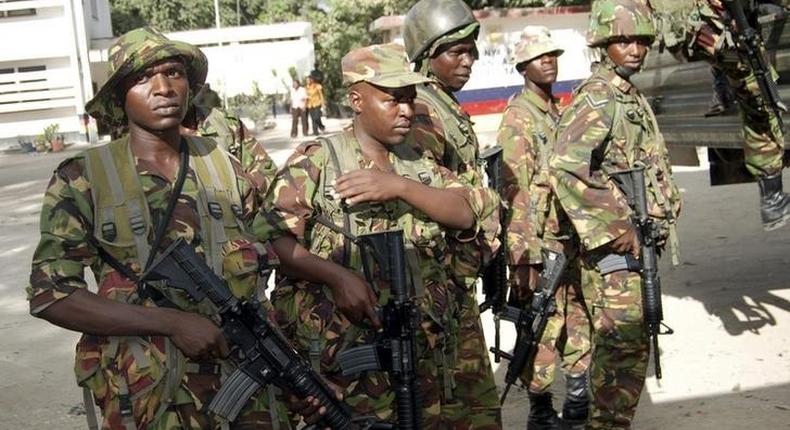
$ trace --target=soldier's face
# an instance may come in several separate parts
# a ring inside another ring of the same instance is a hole
[[[550,85],[556,82],[558,71],[556,54],[552,53],[547,53],[526,63],[521,70],[522,75],[530,81],[539,85]]]
[[[644,62],[650,46],[650,40],[640,37],[624,37],[626,38],[616,39],[607,45],[606,50],[608,56],[617,66],[624,67],[634,70],[639,70]]]
[[[411,122],[414,115],[414,99],[416,95],[416,91],[413,85],[397,88],[385,88],[372,85],[366,82],[353,85],[349,93],[349,101],[356,115],[353,126],[382,144],[392,145],[402,143],[411,128]]]
[[[474,38],[471,34],[469,37],[453,43],[449,43],[439,48],[439,52],[429,59],[431,69],[437,79],[452,91],[459,91],[468,81],[471,74],[472,66],[478,58],[478,52]]]
[[[184,64],[177,59],[167,59],[157,63],[137,74],[129,76],[124,82],[125,94],[124,108],[130,125],[137,125],[144,129],[152,131],[162,131],[177,128],[186,114],[189,89],[189,84]]]

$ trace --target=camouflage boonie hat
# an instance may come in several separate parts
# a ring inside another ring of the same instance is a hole
[[[145,27],[130,31],[119,37],[108,50],[110,75],[107,81],[98,92],[85,106],[86,112],[99,121],[109,126],[119,126],[124,124],[126,120],[126,115],[122,106],[117,98],[116,92],[123,79],[148,67],[157,62],[168,58],[179,57],[183,59],[186,67],[191,90],[193,95],[205,81],[208,67],[208,61],[200,49],[188,43],[170,40],[159,31],[149,27]]]
[[[595,0],[592,6],[589,27],[587,34],[587,44],[591,47],[596,47],[606,43],[609,39],[620,37],[645,37],[654,40],[656,32],[651,7],[643,0]]]
[[[480,25],[469,6],[461,0],[421,0],[411,7],[404,20],[403,37],[407,53],[411,62],[416,62],[427,56],[432,56],[439,47],[445,44],[464,39],[479,30]]]
[[[522,31],[520,40],[516,45],[514,53],[513,62],[516,65],[530,61],[546,54],[553,53],[557,56],[561,55],[564,51],[552,40],[549,29],[543,26],[526,26]]]
[[[349,86],[355,83],[364,81],[384,88],[397,88],[429,82],[430,78],[411,71],[403,46],[396,44],[382,44],[369,46],[352,50],[341,59],[341,66],[344,86]]]

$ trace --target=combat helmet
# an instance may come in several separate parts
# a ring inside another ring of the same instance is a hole
[[[601,46],[611,39],[623,36],[631,36],[644,37],[655,40],[656,32],[652,11],[646,0],[597,0],[593,2],[587,36],[587,44],[591,47]]]
[[[412,6],[406,15],[404,22],[403,37],[408,57],[411,62],[416,62],[432,54],[431,46],[441,37],[454,32],[459,33],[451,40],[446,41],[450,42],[465,38],[479,29],[479,24],[469,6],[461,0],[422,0]]]

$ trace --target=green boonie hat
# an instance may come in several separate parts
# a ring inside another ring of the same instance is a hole
[[[553,53],[557,56],[561,55],[564,51],[552,40],[550,32],[548,28],[543,26],[526,26],[522,31],[520,39],[516,45],[513,59],[513,63],[517,65],[526,62],[530,61],[546,54]]]
[[[651,7],[643,0],[595,0],[592,6],[589,27],[587,34],[587,44],[591,47],[601,46],[611,39],[619,37],[645,37],[654,40],[656,32]]]
[[[432,56],[441,45],[461,40],[473,34],[479,29],[480,25],[469,6],[461,0],[420,0],[408,11],[404,20],[403,33],[404,42],[410,61],[415,62],[419,61],[426,56]]]
[[[398,88],[428,82],[432,80],[421,74],[411,71],[403,46],[398,44],[389,44],[373,45],[352,50],[342,58],[341,65],[344,87],[363,81],[385,88]]]
[[[208,67],[208,61],[200,49],[188,43],[170,40],[159,31],[148,26],[130,31],[121,36],[110,46],[109,51],[110,62],[109,67],[110,75],[108,79],[98,92],[85,106],[86,112],[101,122],[109,126],[119,126],[124,124],[126,120],[126,114],[116,95],[117,88],[125,78],[144,69],[157,62],[168,58],[181,57],[185,64],[191,88],[193,95],[205,81]]]

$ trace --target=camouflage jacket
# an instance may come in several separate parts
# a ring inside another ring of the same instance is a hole
[[[274,177],[277,169],[274,163],[262,145],[246,128],[241,120],[217,108],[213,108],[207,117],[199,124],[197,134],[201,136],[214,138],[225,150],[234,156],[240,161],[243,168],[261,195],[265,194]]]
[[[423,85],[418,85],[413,130],[415,148],[433,158],[437,163],[453,172],[466,183],[476,187],[483,183],[479,162],[479,145],[469,116],[453,97],[440,88],[438,83],[430,83]],[[457,280],[469,288],[475,284],[480,269],[486,265],[499,248],[500,244],[498,239],[501,199],[492,189],[481,190],[481,203],[485,213],[478,237],[475,240],[461,243],[451,240],[449,244],[453,258],[452,266]]]
[[[259,239],[270,240],[285,234],[293,235],[304,246],[316,255],[344,266],[345,244],[344,237],[315,220],[321,214],[341,226],[342,222],[337,215],[337,203],[333,202],[331,180],[322,176],[334,175],[327,148],[318,141],[301,144],[277,175],[276,180],[266,200],[266,210],[259,212],[252,230]],[[375,204],[364,204],[349,209],[351,220],[351,232],[355,235],[403,228],[407,250],[413,257],[407,256],[410,264],[420,266],[410,268],[414,284],[423,284],[420,289],[424,290],[424,311],[439,319],[445,318],[453,304],[446,299],[455,292],[450,278],[446,240],[450,237],[462,237],[464,232],[450,232],[401,200]],[[418,180],[438,188],[456,188],[463,191],[479,223],[483,217],[476,190],[461,182],[448,170],[436,165],[430,158],[421,158],[405,143],[391,147],[390,160],[397,174],[408,176],[417,171]],[[343,139],[342,144],[351,146],[355,158],[353,162],[359,169],[374,168],[373,164],[363,156],[351,129],[334,139]],[[361,262],[357,246],[351,246],[349,266],[361,271]]]
[[[559,116],[555,101],[548,102],[529,89],[523,91],[511,99],[503,115],[497,136],[497,143],[503,148],[504,178],[504,198],[508,206],[505,219],[507,235],[507,245],[508,265],[537,264],[541,262],[541,239],[548,206],[549,197],[547,159],[553,145],[555,131]]]
[[[84,268],[89,266],[97,281],[98,295],[113,300],[153,306],[151,300],[138,298],[136,284],[118,272],[99,256],[92,184],[89,178],[89,159],[84,152],[60,164],[54,173],[43,198],[40,225],[41,237],[33,257],[30,284],[27,291],[31,314],[36,315],[55,302],[87,286],[84,276]],[[105,424],[119,427],[118,397],[128,390],[136,423],[142,428],[155,421],[170,401],[200,404],[206,401],[188,387],[188,364],[166,336],[110,337],[84,334],[78,343],[75,369],[79,384],[90,388],[105,417]],[[264,245],[245,239],[240,229],[253,215],[247,212],[236,214],[242,218],[237,226],[225,226],[228,239],[221,252],[222,273],[234,293],[240,296],[251,296],[255,291],[262,262],[267,255]],[[194,245],[199,255],[204,256],[203,240],[210,234],[201,227],[200,188],[193,159],[203,153],[190,143],[190,164],[183,187],[161,245],[162,250],[179,237]],[[164,216],[171,191],[171,182],[151,162],[134,157],[129,151],[127,160],[134,160],[134,168],[154,223]],[[117,247],[108,247],[102,241],[102,247],[130,272],[140,276],[141,268],[132,245],[119,243]],[[250,200],[257,193],[250,180],[232,157],[225,157],[230,160],[238,189],[243,200]],[[168,297],[188,309],[205,314],[212,312],[208,308],[193,304],[177,294]],[[126,136],[108,145],[126,145]],[[148,227],[148,244],[152,241],[154,228]]]
[[[667,239],[680,210],[681,198],[673,179],[666,146],[660,133],[652,110],[642,94],[628,81],[617,75],[607,62],[596,64],[593,74],[576,90],[572,103],[562,114],[554,154],[550,157],[551,184],[565,212],[571,220],[585,250],[597,248],[610,242],[624,233],[630,224],[631,211],[622,192],[609,177],[611,173],[632,168],[641,163],[646,166],[646,181],[648,185],[648,211],[663,229],[661,240]]]

